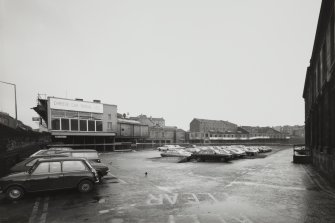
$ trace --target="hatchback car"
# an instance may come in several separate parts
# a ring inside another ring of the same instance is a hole
[[[23,197],[25,192],[32,192],[54,190],[72,188],[76,188],[81,192],[87,193],[93,189],[95,183],[99,182],[98,174],[97,173],[87,160],[80,158],[56,158],[54,159],[40,159],[26,172],[22,172],[8,175],[0,179],[0,192],[5,192],[7,197],[12,200],[17,200]]]

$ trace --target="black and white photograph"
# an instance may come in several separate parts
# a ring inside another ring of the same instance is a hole
[[[276,223],[335,223],[335,0],[4,0],[0,0],[0,223]]]

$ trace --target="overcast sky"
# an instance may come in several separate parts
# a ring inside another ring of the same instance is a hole
[[[88,1],[84,0],[0,0],[0,80],[17,84],[18,118],[35,129],[37,125],[31,120],[38,115],[30,108],[36,105],[37,93],[66,98],[82,98],[89,101],[100,99],[103,103],[116,104],[120,113],[129,112],[130,116],[142,114],[155,117],[164,117],[167,125],[173,125],[188,130],[190,121],[195,118],[226,120],[242,125],[255,125],[264,126],[304,124],[304,102],[302,96],[305,76],[312,50],[321,0],[131,0]],[[14,115],[14,100],[13,87],[0,84],[0,110]]]

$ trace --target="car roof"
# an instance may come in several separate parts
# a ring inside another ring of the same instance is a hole
[[[75,149],[77,150],[73,150],[61,151],[57,152],[60,153],[74,153],[79,152],[77,153],[82,152],[98,152],[96,150],[90,149]]]
[[[37,155],[30,158],[37,158],[52,157],[69,157],[67,155],[63,154],[52,154],[46,155],[48,154],[42,155],[44,154],[40,155]]]
[[[47,150],[74,150],[70,147],[51,147]]]
[[[84,158],[80,158],[64,157],[60,157],[58,158],[42,158],[37,161],[40,162],[47,162],[62,161],[86,161],[86,159]]]

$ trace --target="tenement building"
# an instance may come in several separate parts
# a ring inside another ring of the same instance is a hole
[[[334,65],[335,59],[334,40],[335,42],[334,33],[334,0],[323,0],[321,6],[311,59],[309,67],[307,69],[303,97],[305,101],[305,130],[306,146],[311,149],[312,159],[313,165],[335,182],[335,94]]]

